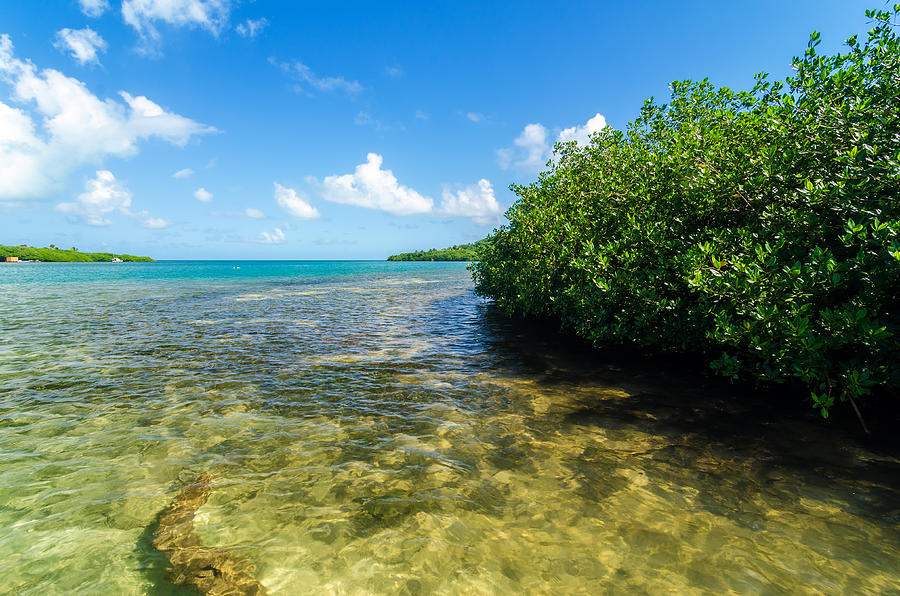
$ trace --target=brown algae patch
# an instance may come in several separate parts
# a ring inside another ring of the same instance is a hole
[[[626,372],[593,358],[589,363],[501,318],[469,293],[467,274],[461,269],[437,285],[388,276],[330,278],[314,285],[291,279],[217,287],[191,286],[173,300],[160,301],[142,284],[123,302],[70,300],[72,321],[61,324],[59,305],[29,298],[29,316],[9,332],[17,351],[1,350],[5,408],[0,414],[0,487],[7,487],[0,512],[0,572],[10,593],[138,594],[174,590],[159,574],[160,550],[180,585],[212,594],[216,579],[233,583],[221,593],[321,594],[891,594],[900,583],[898,460],[857,446],[819,424],[760,415],[726,393],[703,399],[703,379],[668,377],[648,363]],[[204,475],[160,501],[160,490],[185,469],[216,470],[229,480],[215,483]]]
[[[152,545],[166,555],[171,565],[169,572],[171,581],[176,585],[193,589],[211,596],[263,596],[265,591],[252,574],[256,567],[248,560],[234,555],[226,549],[204,547],[194,527],[194,518],[198,509],[205,504],[212,490],[213,474],[201,474],[191,483],[182,489],[173,503],[160,518],[158,526],[153,536]]]

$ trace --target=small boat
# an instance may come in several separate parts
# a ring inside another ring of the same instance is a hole
[[[116,263],[122,263],[123,261],[123,260],[117,257],[113,257],[111,260],[111,262]]]

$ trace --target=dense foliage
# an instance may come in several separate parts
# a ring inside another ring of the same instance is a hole
[[[14,246],[8,246],[0,245],[0,261],[9,255],[24,260],[59,262],[81,262],[102,261],[109,262],[114,258],[118,258],[124,261],[142,261],[146,262],[153,261],[151,258],[124,254],[102,253],[92,253],[80,252],[74,247],[68,250],[59,249],[52,245],[48,248],[37,248],[24,245]]]
[[[814,32],[805,55],[794,60],[794,76],[774,84],[762,73],[751,91],[738,93],[703,82],[673,82],[671,102],[662,106],[649,101],[625,133],[607,128],[595,135],[589,146],[557,145],[555,158],[534,185],[511,187],[520,197],[507,213],[510,224],[496,231],[473,267],[477,289],[510,313],[552,318],[596,344],[630,343],[656,350],[703,353],[717,372],[736,378],[752,377],[777,382],[796,379],[808,384],[815,405],[825,417],[836,399],[855,399],[876,386],[900,386],[900,56],[897,33],[890,21],[900,15],[900,5],[891,12],[868,12],[875,25],[864,42],[850,38],[847,52],[827,57],[816,52],[820,36]]]
[[[472,261],[477,259],[477,253],[478,247],[485,243],[485,238],[474,243],[458,245],[444,249],[432,249],[425,251],[419,251],[394,255],[388,257],[388,261]]]

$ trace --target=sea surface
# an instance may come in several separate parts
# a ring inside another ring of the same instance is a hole
[[[194,528],[203,546],[251,562],[253,575],[269,594],[900,594],[900,460],[846,439],[815,416],[785,416],[776,408],[762,411],[706,381],[655,366],[611,363],[545,331],[503,318],[474,293],[469,272],[459,263],[315,262],[240,262],[0,264],[0,594],[185,594],[168,580],[169,561],[152,543],[161,519],[186,484],[212,477],[208,501],[195,512]]]

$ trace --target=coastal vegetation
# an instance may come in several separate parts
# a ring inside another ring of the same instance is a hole
[[[661,105],[650,98],[625,132],[604,127],[586,147],[558,143],[553,159],[535,184],[510,187],[519,197],[507,213],[508,222],[479,247],[479,261],[472,266],[478,293],[492,298],[506,313],[551,319],[596,345],[635,345],[652,351],[698,353],[718,373],[737,379],[805,383],[815,406],[826,418],[836,402],[849,400],[859,415],[856,400],[879,386],[892,391],[900,385],[900,84],[900,45],[895,27],[900,5],[890,11],[867,11],[874,24],[866,39],[849,38],[844,53],[819,55],[819,33],[813,33],[804,55],[793,60],[794,75],[777,83],[760,73],[752,90],[737,92],[702,81],[672,82],[670,102]]]
[[[109,262],[116,258],[126,261],[143,262],[150,262],[154,260],[149,257],[124,254],[79,252],[74,246],[67,250],[58,248],[51,244],[48,248],[31,247],[26,245],[12,246],[0,245],[0,259],[7,257],[17,257],[21,260],[26,260],[52,262]]]
[[[472,261],[477,260],[478,251],[487,241],[487,239],[483,239],[474,243],[458,245],[443,249],[434,249],[404,253],[389,256],[387,261]]]

